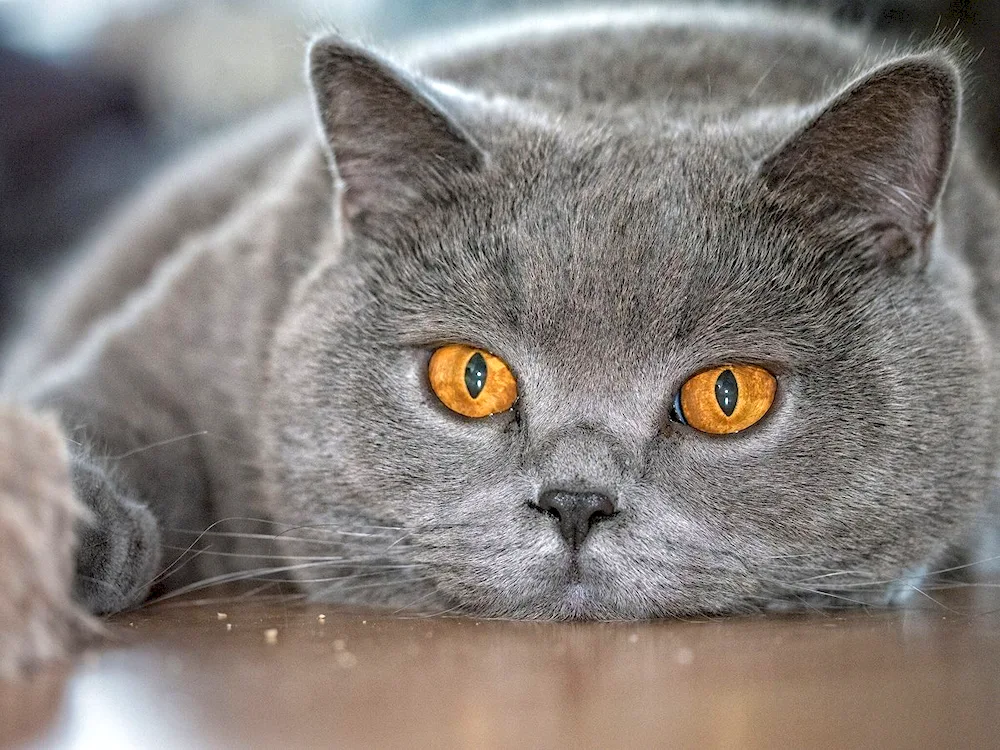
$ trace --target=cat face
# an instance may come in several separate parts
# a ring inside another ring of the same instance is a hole
[[[344,184],[342,218],[353,227],[345,247],[309,278],[277,338],[266,414],[277,493],[276,517],[308,527],[380,531],[346,544],[350,574],[377,578],[378,587],[305,582],[315,595],[447,608],[486,616],[626,618],[749,610],[819,597],[822,604],[885,598],[906,584],[891,584],[939,554],[983,498],[993,398],[987,390],[983,342],[967,311],[948,299],[949,261],[934,254],[925,269],[926,215],[881,214],[863,222],[843,193],[833,209],[809,192],[825,190],[821,165],[812,164],[810,184],[797,184],[784,159],[809,164],[815,137],[827,148],[846,124],[826,115],[872,84],[864,80],[802,129],[800,121],[723,135],[710,129],[667,137],[653,129],[529,124],[506,113],[453,119],[369,56],[339,44],[313,53],[314,72],[361,65],[380,84],[352,83],[413,103],[421,147],[458,166],[377,164],[371,154],[396,145],[383,133],[370,134],[372,149],[340,143],[320,75],[320,108]],[[691,376],[722,365],[760,367],[776,379],[773,402],[760,420],[735,434],[705,434],[678,417],[674,398]],[[510,409],[482,418],[463,416],[441,402],[427,374],[433,352],[454,343],[499,357],[517,380],[517,400]],[[925,170],[906,188],[935,204],[941,181]],[[746,157],[764,141],[780,147],[764,162]]]

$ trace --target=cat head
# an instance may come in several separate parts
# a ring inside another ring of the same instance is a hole
[[[309,275],[276,337],[265,415],[278,498],[274,515],[317,531],[353,534],[345,569],[367,583],[303,582],[314,594],[436,606],[493,616],[613,618],[746,610],[804,598],[824,588],[824,603],[888,596],[886,585],[941,553],[983,498],[994,397],[988,387],[982,337],[965,303],[952,297],[957,272],[936,219],[956,140],[960,91],[956,69],[945,54],[931,53],[884,60],[814,107],[733,122],[678,129],[656,117],[576,121],[497,98],[485,99],[420,77],[341,39],[326,39],[311,47],[310,64],[317,114],[336,187],[335,219],[344,229],[342,246]],[[749,398],[748,373],[761,373],[763,414],[719,435],[690,418],[700,390],[711,410],[734,377]],[[468,346],[443,374],[467,401],[502,374],[517,383],[495,414],[472,418],[455,409],[430,375],[434,353],[452,345]]]

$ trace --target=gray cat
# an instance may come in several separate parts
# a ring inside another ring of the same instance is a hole
[[[240,578],[285,578],[316,599],[515,618],[641,618],[855,602],[897,602],[923,573],[954,555],[984,511],[995,470],[1000,201],[959,129],[961,70],[947,49],[872,52],[871,39],[818,18],[756,10],[700,7],[553,16],[450,38],[410,51],[406,67],[335,36],[314,42],[308,55],[314,107],[293,107],[225,144],[210,145],[131,208],[57,284],[42,314],[6,360],[5,398],[59,417],[70,454],[51,439],[53,426],[13,410],[2,423],[49,446],[60,517],[73,518],[65,467],[86,516],[49,539],[52,550],[77,549],[73,598],[90,613],[116,612],[157,594]],[[47,560],[5,555],[1,568],[35,573]],[[28,486],[5,491],[4,503],[41,503]],[[0,490],[18,464],[2,456]]]

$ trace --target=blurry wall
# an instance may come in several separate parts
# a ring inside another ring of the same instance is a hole
[[[316,29],[333,28],[364,39],[385,41],[446,25],[474,22],[496,14],[554,3],[522,0],[0,0],[0,335],[13,324],[20,306],[54,259],[62,257],[108,210],[160,163],[204,133],[219,129],[248,113],[303,90],[302,59],[304,42]],[[958,29],[978,54],[974,108],[980,128],[1000,154],[1000,0],[889,0],[874,3],[861,0],[776,0],[794,5],[827,5],[842,17],[866,21],[894,35],[923,38],[938,30]]]

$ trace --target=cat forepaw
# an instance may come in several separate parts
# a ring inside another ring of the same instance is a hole
[[[145,506],[129,498],[120,491],[102,468],[82,457],[75,457],[71,465],[76,495],[90,513],[78,528],[77,569],[73,595],[88,611],[100,614],[117,612],[139,604],[145,599],[156,575],[160,559],[160,532],[154,516]]]
[[[11,677],[41,663],[68,655],[84,637],[97,632],[96,624],[72,599],[72,586],[75,563],[74,547],[75,529],[84,512],[74,495],[69,458],[56,420],[34,415],[18,408],[0,404],[0,677]]]

